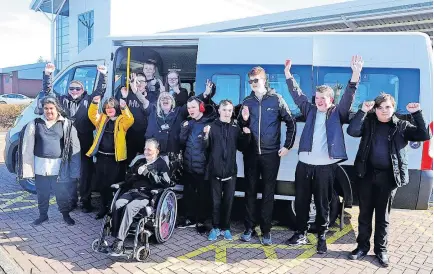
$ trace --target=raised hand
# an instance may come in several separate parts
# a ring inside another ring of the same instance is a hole
[[[287,79],[291,77],[290,69],[292,65],[292,61],[288,59],[285,62],[285,68],[284,70],[285,76]]]
[[[119,100],[121,101],[119,101],[121,109],[122,109],[126,108],[126,104],[125,100],[121,99]]]
[[[98,64],[97,69],[101,74],[106,75],[108,71],[106,66],[103,65],[99,65]]]
[[[49,75],[53,73],[55,69],[55,65],[52,63],[47,63],[45,67],[44,71],[46,75]]]
[[[247,127],[243,127],[243,132],[246,134],[250,134],[251,132],[249,128]]]
[[[210,95],[212,90],[213,84],[211,80],[207,79],[206,84],[206,88],[204,94],[203,94],[205,98],[209,96]]]
[[[421,110],[420,105],[419,103],[409,103],[406,107],[407,111],[411,112],[409,113],[414,113],[420,110]]]
[[[128,96],[128,89],[127,91],[126,87],[122,87],[121,90],[121,94],[123,98],[129,97]]]
[[[368,112],[374,107],[375,103],[374,101],[365,101],[362,106],[362,111],[366,113]]]
[[[159,78],[158,81],[160,88],[160,92],[165,92],[166,90],[165,86],[161,80]]]
[[[243,106],[242,113],[242,117],[244,121],[248,121],[249,117],[250,113],[249,115],[249,110],[247,106]]]
[[[101,96],[96,96],[93,98],[93,102],[98,104],[100,102],[101,98]]]
[[[357,55],[353,56],[352,57],[351,64],[351,68],[354,74],[355,73],[361,73],[364,63],[364,62],[361,56]]]
[[[138,174],[141,175],[146,175],[148,172],[147,165],[145,164],[141,166],[138,168]]]

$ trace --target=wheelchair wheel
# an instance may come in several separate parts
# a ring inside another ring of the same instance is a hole
[[[136,253],[135,255],[135,259],[140,262],[144,262],[149,256],[151,253],[150,249],[145,246],[141,246],[143,247],[138,248]]]
[[[176,195],[171,189],[166,189],[162,194],[159,199],[158,204],[155,215],[155,237],[158,243],[164,243],[170,238],[173,233],[175,226],[176,222],[177,210],[177,202]]]
[[[100,252],[100,251],[102,247],[107,248],[108,246],[107,240],[106,242],[104,239],[101,243],[101,239],[97,238],[99,239],[95,239],[92,243],[91,247],[94,252]]]

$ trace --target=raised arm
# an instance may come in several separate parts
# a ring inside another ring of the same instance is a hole
[[[364,125],[367,114],[373,107],[375,103],[374,101],[367,101],[363,103],[362,107],[351,120],[347,129],[347,132],[350,136],[355,137],[361,137],[363,134],[364,129]]]
[[[122,120],[120,120],[120,124],[124,129],[126,131],[132,126],[134,122],[134,118],[126,103],[123,99],[120,99],[121,115],[118,119],[123,119]]]
[[[52,63],[47,63],[44,70],[43,75],[43,90],[46,96],[48,95],[55,96],[55,94],[52,88],[52,73],[53,73],[55,69],[55,65]]]
[[[342,123],[348,122],[351,106],[354,100],[355,93],[357,89],[360,78],[361,73],[363,66],[363,60],[361,56],[355,56],[352,57],[351,63],[352,75],[350,80],[346,87],[345,91],[340,101],[337,105],[337,109]]]
[[[413,124],[407,121],[403,125],[402,131],[403,131],[405,139],[409,141],[426,141],[430,139],[430,134],[428,126],[427,126],[421,111],[419,103],[409,103],[406,108],[411,114],[414,122]]]
[[[98,112],[98,108],[101,97],[99,96],[95,96],[93,99],[93,100],[89,107],[88,111],[88,115],[89,119],[95,127],[96,128],[98,128],[99,123],[101,115]]]
[[[103,65],[99,65],[98,64],[97,69],[99,73],[96,89],[92,92],[91,98],[98,96],[104,97],[105,91],[106,91],[107,79],[107,68]]]
[[[290,71],[291,65],[292,65],[291,60],[287,60],[285,64],[285,68],[284,71],[288,88],[288,90],[293,99],[295,103],[299,108],[303,116],[307,117],[308,112],[313,108],[313,104],[310,103],[307,97],[302,91]]]

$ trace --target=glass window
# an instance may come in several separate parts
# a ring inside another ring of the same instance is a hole
[[[363,102],[367,100],[373,100],[382,92],[388,93],[392,95],[395,99],[398,105],[399,83],[399,79],[396,75],[390,74],[362,74],[360,83],[353,102],[351,109],[351,111],[355,112],[361,108]],[[349,79],[351,78],[351,73],[327,73],[324,77],[324,84],[330,86],[334,89],[335,93],[335,102],[339,103]]]
[[[295,115],[299,115],[300,111],[289,93],[288,88],[286,83],[286,79],[284,74],[267,74],[268,79],[270,88],[275,89],[275,91],[283,97],[289,108],[291,112],[291,114]],[[251,91],[250,85],[248,82],[249,78],[247,74],[246,76],[245,87],[245,96],[246,96],[250,95]],[[293,76],[299,85],[301,84],[301,80],[299,75],[297,74],[293,74]]]
[[[75,71],[73,80],[77,80],[81,82],[84,86],[86,91],[90,94],[91,94],[94,88],[97,72],[96,66],[88,66],[86,67],[77,67]]]
[[[232,101],[234,105],[238,104],[240,100],[240,85],[241,81],[239,75],[213,75],[212,81],[216,86],[216,93],[212,100],[217,104],[224,99],[228,99]],[[205,89],[205,83],[203,89]]]
[[[61,70],[66,67],[69,62],[69,17],[60,15],[56,16],[56,58],[55,62],[57,70]]]
[[[53,88],[56,93],[60,95],[64,95],[67,94],[68,91],[67,90],[70,76],[72,72],[72,70],[67,71],[62,77],[57,80],[56,81],[53,87]]]
[[[94,34],[94,10],[78,15],[78,52],[82,51],[85,48],[93,42]]]

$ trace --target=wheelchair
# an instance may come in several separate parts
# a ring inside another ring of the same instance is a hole
[[[151,253],[149,241],[150,237],[154,236],[157,243],[163,243],[169,240],[173,233],[175,228],[177,212],[177,197],[174,191],[170,188],[160,189],[152,190],[149,204],[144,209],[143,207],[134,218],[133,222],[130,227],[128,232],[128,236],[133,236],[133,246],[129,247],[125,246],[124,254],[120,257],[125,257],[129,260],[133,258],[140,262],[145,261]],[[112,185],[112,188],[117,189],[110,207],[109,213],[104,216],[100,232],[99,237],[92,242],[92,249],[96,252],[108,254],[111,251],[105,238],[112,234],[113,227],[112,223],[113,213],[116,212],[115,207],[115,203],[121,195],[127,191],[123,188],[124,182]]]

